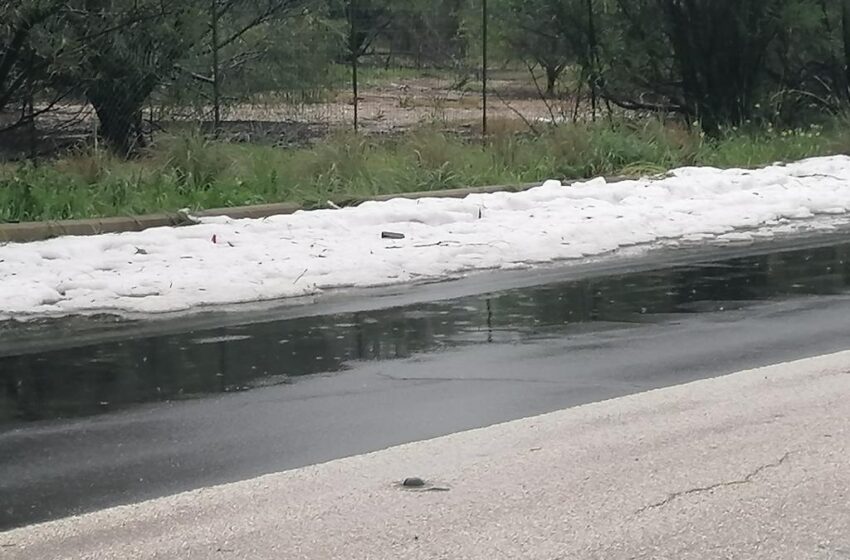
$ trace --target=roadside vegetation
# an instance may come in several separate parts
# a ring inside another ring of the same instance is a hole
[[[492,90],[492,103],[528,102],[528,91],[547,115],[492,118],[485,142],[477,122],[418,119],[419,126],[387,127],[375,135],[341,133],[352,124],[343,118],[330,124],[331,136],[259,144],[249,135],[226,137],[228,118],[238,125],[269,124],[284,128],[292,122],[251,111],[255,104],[271,103],[272,114],[290,106],[333,106],[347,117],[361,98],[355,87],[383,89],[396,113],[421,107],[423,100],[414,94],[428,79],[445,84],[456,110],[477,111],[480,104],[484,19],[481,0],[174,0],[11,0],[0,5],[0,159],[0,222],[132,214],[292,200],[310,206],[376,194],[611,175],[655,174],[682,165],[753,166],[817,155],[850,152],[846,115],[850,115],[850,0],[490,0],[488,13],[491,79],[501,70],[524,75],[517,87]]]
[[[314,207],[371,195],[475,186],[531,183],[551,178],[574,179],[598,176],[651,175],[682,166],[750,167],[820,155],[850,152],[850,127],[837,120],[826,125],[779,131],[730,129],[717,137],[709,137],[697,127],[652,120],[608,122],[553,127],[536,135],[516,130],[517,122],[493,123],[495,131],[486,145],[427,127],[389,140],[343,133],[312,147],[282,150],[274,147],[211,141],[200,134],[161,138],[136,159],[127,160],[104,150],[72,153],[44,164],[8,164],[0,167],[0,222],[112,216],[287,201]]]

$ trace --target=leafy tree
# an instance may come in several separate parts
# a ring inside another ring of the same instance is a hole
[[[426,65],[455,67],[462,66],[467,55],[467,44],[463,29],[462,15],[466,4],[465,0],[433,0],[429,2],[418,2],[401,6],[397,4],[392,6],[392,26],[385,32],[387,36],[388,60],[392,57],[402,55],[405,63],[409,58],[418,69]]]
[[[60,55],[63,50],[43,32],[50,24],[54,23],[66,8],[65,2],[57,0],[14,0],[0,6],[0,116],[14,108],[20,109],[12,118],[0,120],[0,131],[17,127],[30,122],[35,115],[34,111],[28,114],[23,111],[26,100],[35,90],[41,91],[52,64]]]
[[[844,52],[844,92],[850,102],[850,0],[841,0],[841,41]]]
[[[682,95],[688,111],[699,118],[707,132],[716,133],[723,124],[738,125],[750,117],[757,102],[756,93],[770,46],[780,29],[782,0],[661,0],[665,25],[681,79]]]
[[[388,0],[329,0],[329,17],[334,20],[342,21],[346,24],[342,27],[344,59],[348,62],[358,60],[372,48],[378,38],[387,30],[394,20],[394,13],[391,7],[392,3]]]
[[[184,66],[184,60],[195,60],[208,54],[225,52],[228,57],[226,71],[243,66],[264,52],[235,52],[239,46],[269,46],[262,41],[249,41],[250,36],[261,36],[260,30],[267,31],[297,8],[306,4],[305,0],[215,0],[211,2],[200,0],[166,3],[156,0],[80,0],[80,5],[68,15],[70,38],[80,42],[83,54],[80,66],[64,76],[64,80],[77,84],[94,108],[99,118],[101,135],[118,154],[128,155],[145,142],[142,132],[142,108],[154,93],[169,83]],[[218,86],[220,65],[216,63],[213,77],[205,78]],[[92,37],[96,29],[113,31],[99,34],[96,39],[83,41],[87,37]],[[194,72],[193,76],[203,80],[203,75]]]
[[[209,105],[214,105],[216,126],[220,119],[219,110],[230,104],[247,101],[257,94],[268,93],[306,99],[317,97],[316,90],[329,88],[334,77],[331,72],[331,63],[339,50],[336,27],[328,21],[326,8],[319,3],[301,1],[247,2],[235,4],[228,0],[211,0],[217,11],[205,14],[210,30],[177,63],[177,71],[163,86],[155,98],[164,107],[185,108],[190,105],[198,105],[206,115]]]
[[[628,109],[645,109],[677,112],[699,121],[708,134],[717,134],[723,126],[740,124],[752,118],[761,101],[787,85],[788,76],[776,59],[782,34],[800,26],[792,23],[788,6],[793,3],[782,0],[616,0],[617,37],[604,49],[607,57],[604,78],[604,94],[610,100]],[[809,14],[815,7],[813,0],[799,0]],[[808,34],[809,42],[815,35]]]
[[[496,32],[509,54],[541,67],[546,73],[546,94],[550,96],[554,95],[558,79],[569,64],[576,63],[575,45],[580,40],[572,35],[575,30],[565,16],[570,7],[561,0],[505,0],[493,8]]]
[[[81,0],[66,16],[67,28],[64,40],[77,44],[81,55],[79,64],[75,68],[63,69],[58,79],[79,88],[93,107],[99,119],[101,136],[117,153],[127,156],[145,142],[142,132],[142,110],[149,97],[172,71],[177,61],[201,34],[197,21],[200,14],[185,2],[168,4],[153,0]]]

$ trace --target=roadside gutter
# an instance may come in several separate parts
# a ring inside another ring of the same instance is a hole
[[[176,212],[133,216],[69,220],[10,223],[0,223],[0,243],[39,241],[61,236],[80,236],[139,231],[159,227],[178,227],[191,225],[195,223],[186,212]],[[540,183],[519,185],[479,187],[382,195],[363,198],[351,198],[333,202],[336,207],[355,206],[367,201],[385,201],[398,198],[416,199],[433,197],[448,198],[463,198],[472,194],[490,193],[506,191],[516,192],[539,186]],[[286,215],[309,209],[295,203],[273,203],[259,205],[213,209],[195,212],[191,212],[191,216],[204,217],[226,216],[235,219],[258,219],[278,215]]]

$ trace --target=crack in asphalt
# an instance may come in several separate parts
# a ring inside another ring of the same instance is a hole
[[[788,451],[778,461],[760,466],[741,479],[721,482],[706,486],[693,488],[669,494],[664,500],[642,507],[635,512],[636,516],[649,510],[659,508],[664,506],[679,498],[689,495],[707,492],[720,488],[744,485],[752,482],[754,478],[766,470],[778,467],[785,463],[792,453]]]

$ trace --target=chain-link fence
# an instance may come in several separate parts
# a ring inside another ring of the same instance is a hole
[[[488,13],[487,0],[442,0],[402,3],[373,0],[331,0],[322,2],[295,0],[186,0],[168,5],[147,0],[84,2],[14,0],[20,5],[0,9],[0,82],[0,160],[24,160],[105,144],[120,152],[131,153],[165,135],[199,131],[229,142],[258,142],[284,146],[312,143],[338,131],[354,130],[369,135],[395,134],[427,125],[477,138],[487,133],[487,126],[524,128],[561,119],[573,109],[563,96],[554,95],[542,66],[524,64],[489,45],[494,17],[503,22],[503,15]]]
[[[816,0],[751,0],[736,2],[633,2],[606,0],[96,0],[6,0],[0,3],[0,160],[25,160],[103,144],[119,155],[131,155],[165,135],[197,131],[231,142],[260,142],[286,146],[315,142],[337,131],[354,130],[364,134],[394,134],[427,124],[476,138],[498,129],[540,129],[543,125],[605,116],[644,114],[671,116],[716,138],[726,130],[755,125],[802,127],[847,112],[850,96],[850,3]]]

